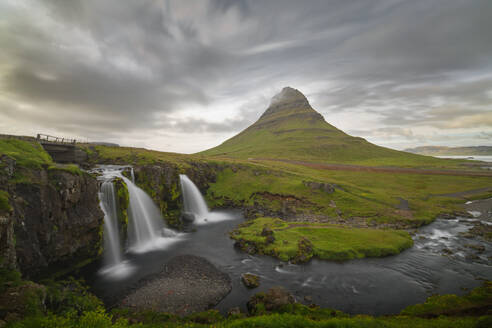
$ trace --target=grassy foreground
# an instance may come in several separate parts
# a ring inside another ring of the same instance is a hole
[[[340,225],[322,224],[288,223],[279,219],[267,218],[258,218],[247,222],[231,233],[231,237],[238,241],[238,245],[244,249],[263,254],[273,255],[284,261],[292,260],[300,262],[304,262],[313,257],[322,259],[339,261],[367,257],[378,257],[398,254],[403,250],[412,246],[413,242],[407,231],[375,229],[349,228]]]
[[[20,312],[8,318],[7,323],[1,322],[5,327],[26,328],[35,327],[46,328],[71,327],[75,328],[138,327],[142,328],[167,327],[282,327],[385,328],[407,327],[436,328],[446,327],[481,328],[490,327],[492,320],[490,311],[492,304],[492,285],[489,281],[464,296],[446,295],[430,297],[425,303],[410,306],[397,315],[377,317],[366,315],[351,315],[335,310],[313,306],[308,307],[299,303],[286,304],[271,310],[265,310],[265,304],[257,303],[250,313],[236,313],[224,316],[215,310],[197,313],[185,317],[149,311],[138,312],[116,308],[110,311],[105,309],[101,301],[93,295],[78,281],[71,279],[60,281],[46,281],[41,285],[22,280],[16,272],[0,270],[0,298],[8,297],[17,291],[24,291],[24,295],[10,298],[10,302],[1,304],[0,310],[5,311],[15,309]],[[32,288],[25,292],[27,287]]]

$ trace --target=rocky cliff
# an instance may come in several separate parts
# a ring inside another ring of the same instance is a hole
[[[74,167],[57,166],[53,163],[31,162],[26,164],[23,159],[31,154],[25,153],[12,155],[0,154],[0,203],[4,204],[0,208],[0,247],[2,259],[0,266],[19,269],[25,277],[31,278],[60,271],[66,271],[95,259],[99,255],[101,250],[103,213],[99,206],[97,180],[90,175]],[[21,145],[32,152],[36,151],[43,152],[35,144]]]

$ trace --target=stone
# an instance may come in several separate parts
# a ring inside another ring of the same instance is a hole
[[[296,301],[293,295],[284,288],[279,286],[270,288],[266,293],[257,293],[249,300],[247,304],[248,312],[251,314],[255,314],[257,310],[257,305],[263,304],[266,311],[269,312],[280,310],[285,306],[290,304],[294,304]]]
[[[195,214],[190,212],[183,212],[181,215],[181,220],[184,222],[194,222],[195,220]]]
[[[303,181],[303,184],[307,187],[313,190],[319,190],[323,191],[327,193],[333,193],[335,190],[335,185],[333,184],[321,182],[307,181]]]
[[[266,226],[262,229],[261,236],[268,236],[273,235],[273,230],[269,227]]]
[[[313,254],[313,247],[312,243],[308,238],[304,237],[302,237],[298,242],[298,251],[295,258],[291,261],[294,263],[304,263],[308,261],[312,258]]]
[[[242,316],[242,313],[239,307],[234,307],[230,309],[229,309],[227,313],[228,318],[229,317],[234,316],[232,317]]]
[[[272,235],[268,235],[265,240],[266,244],[271,244],[275,242],[275,237]]]
[[[260,277],[256,275],[248,273],[246,273],[241,275],[241,279],[243,283],[246,287],[251,289],[259,287],[260,283]]]
[[[120,301],[119,306],[133,310],[143,311],[148,310],[171,313],[182,316],[207,310],[219,303],[232,289],[232,285],[230,277],[204,258],[192,255],[180,255],[171,259],[163,268],[161,272],[153,276],[149,279],[143,279],[138,287],[134,289]]]
[[[33,314],[45,311],[46,287],[30,281],[28,281],[19,286],[10,287],[3,293],[0,296],[1,311],[4,316],[3,319],[7,322],[14,321]]]

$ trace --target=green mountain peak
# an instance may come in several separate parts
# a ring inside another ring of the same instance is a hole
[[[316,162],[349,163],[382,162],[386,158],[398,159],[416,156],[410,154],[374,145],[359,137],[352,137],[326,122],[322,115],[312,108],[308,100],[299,90],[289,87],[285,87],[276,95],[272,99],[268,107],[256,122],[235,136],[227,140],[220,145],[200,153],[201,155],[240,158],[284,159],[297,160],[303,160]]]

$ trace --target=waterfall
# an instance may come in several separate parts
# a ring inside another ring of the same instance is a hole
[[[102,182],[99,194],[100,206],[104,213],[104,266],[99,272],[112,278],[121,279],[131,274],[136,268],[124,259],[123,250],[119,236],[118,221],[118,210],[117,199],[113,179],[118,178],[123,180],[129,192],[129,203],[128,214],[129,218],[128,227],[128,247],[127,251],[136,252],[142,252],[164,248],[168,245],[180,240],[183,235],[166,228],[159,210],[148,195],[141,189],[135,185],[133,181],[123,176],[122,171],[128,167],[107,165],[98,167],[95,172],[101,173],[98,179]],[[132,179],[134,179],[133,170],[132,168]]]
[[[121,176],[128,188],[130,201],[129,208],[129,225],[128,230],[130,250],[138,252],[147,250],[160,243],[159,239],[163,237],[164,222],[159,210],[148,195],[131,181],[125,177]],[[164,232],[170,233],[169,232],[168,228]]]
[[[131,169],[131,179],[134,184],[135,182],[134,170],[132,166]]]
[[[107,267],[118,265],[122,260],[122,252],[120,242],[118,227],[118,222],[116,200],[114,186],[111,181],[106,181],[102,183],[101,190],[99,194],[100,201],[100,205],[104,213],[104,262]]]
[[[199,190],[193,182],[185,175],[180,175],[180,179],[184,205],[184,213],[183,217],[189,217],[190,215],[194,216],[195,222],[199,224],[207,222],[209,211],[206,203]]]

